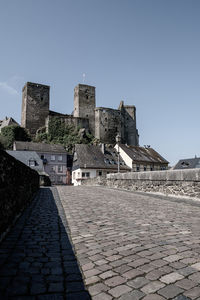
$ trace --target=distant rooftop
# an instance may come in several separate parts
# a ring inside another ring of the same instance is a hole
[[[117,170],[117,164],[118,156],[116,150],[112,147],[105,146],[104,150],[104,154],[103,151],[102,153],[101,146],[90,145],[80,144],[76,144],[75,146],[75,150],[73,168],[95,168],[108,169]],[[124,161],[120,158],[120,169],[125,170],[130,170],[130,168],[129,167],[125,165]]]
[[[149,163],[164,163],[168,164],[168,161],[165,159],[157,152],[152,148],[148,148],[136,146],[129,146],[122,144],[120,144],[120,146],[129,157],[134,161],[144,162]]]
[[[182,159],[178,161],[178,162],[173,169],[175,170],[178,169],[187,169],[200,168],[200,158],[195,157],[195,158],[186,159]]]
[[[62,145],[56,144],[37,143],[31,142],[27,142],[15,141],[13,146],[13,150],[26,150],[40,152],[49,152],[54,153],[52,152],[63,153],[67,153],[65,149]]]

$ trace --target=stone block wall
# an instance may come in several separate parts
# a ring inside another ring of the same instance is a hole
[[[26,206],[28,205],[39,188],[39,177],[38,173],[14,158],[1,149],[0,151],[0,238],[3,233],[7,230],[15,219]]]
[[[82,183],[85,185],[102,185],[107,186],[113,188],[120,188],[132,191],[136,191],[157,193],[161,193],[166,195],[179,196],[185,196],[189,197],[200,198],[200,169],[191,169],[189,170],[156,171],[142,172],[132,172],[126,173],[108,174],[106,178],[98,178],[86,180]]]

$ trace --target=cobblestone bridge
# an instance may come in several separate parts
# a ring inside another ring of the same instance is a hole
[[[31,205],[20,218],[14,227],[0,245],[0,299],[45,299],[88,300],[86,299],[101,300],[119,299],[124,300],[155,300],[172,299],[177,300],[200,299],[200,202],[195,201],[147,195],[98,187],[67,187],[61,186],[56,188],[42,188],[36,198]]]

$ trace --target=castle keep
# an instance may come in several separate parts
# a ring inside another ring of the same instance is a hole
[[[139,137],[136,125],[136,110],[135,106],[125,106],[123,101],[121,101],[118,109],[114,109],[101,107],[96,107],[95,87],[83,84],[78,84],[74,90],[74,110],[72,115],[58,113],[49,110],[50,98],[50,86],[27,82],[22,91],[22,106],[21,125],[29,130],[30,134],[34,136],[40,129],[45,127],[48,132],[48,124],[50,119],[54,117],[59,117],[64,123],[89,130],[93,135],[103,143],[115,143],[115,138],[118,133],[121,137],[121,142],[128,145],[138,146],[139,142]]]

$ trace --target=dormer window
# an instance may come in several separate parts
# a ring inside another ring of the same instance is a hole
[[[36,161],[34,159],[30,159],[28,162],[29,167],[33,167],[36,166]]]

